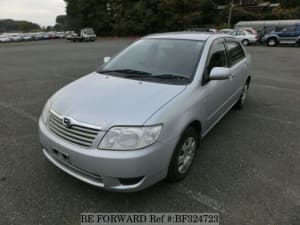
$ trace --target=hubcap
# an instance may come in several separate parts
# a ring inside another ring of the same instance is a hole
[[[183,174],[187,172],[191,165],[195,154],[196,146],[196,140],[192,137],[188,137],[184,142],[180,150],[180,153],[178,159],[178,172],[181,174]]]
[[[274,46],[275,45],[275,41],[274,40],[270,40],[269,43],[270,46]]]
[[[247,46],[248,45],[248,41],[246,40],[244,40],[243,43],[243,45]]]
[[[248,85],[245,85],[242,92],[241,99],[241,103],[244,104],[247,96],[248,89]]]

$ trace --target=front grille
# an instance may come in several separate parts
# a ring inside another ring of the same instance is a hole
[[[90,147],[95,139],[100,130],[98,129],[88,127],[74,124],[70,127],[67,127],[63,125],[63,119],[56,115],[52,112],[50,112],[49,121],[48,126],[51,131],[58,136],[72,143],[82,146],[86,147]]]

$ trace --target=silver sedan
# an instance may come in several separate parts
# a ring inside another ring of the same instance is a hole
[[[229,110],[234,106],[242,108],[245,102],[250,82],[249,61],[246,51],[240,43],[230,35],[223,34],[188,32],[170,33],[153,35],[142,38],[112,58],[106,57],[105,62],[98,70],[68,85],[57,92],[49,99],[44,108],[39,121],[39,133],[44,155],[51,162],[59,168],[72,176],[92,185],[109,190],[118,191],[137,191],[148,187],[161,180],[166,178],[171,181],[179,181],[186,177],[192,165],[200,141]]]

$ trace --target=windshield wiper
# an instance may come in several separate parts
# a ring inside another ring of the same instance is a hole
[[[119,69],[115,70],[107,70],[97,71],[100,73],[107,74],[111,73],[115,73],[126,74],[121,76],[125,78],[140,78],[151,79],[168,80],[187,81],[191,80],[190,79],[182,75],[170,74],[164,74],[152,75],[151,73],[143,71],[128,69]]]
[[[101,73],[120,73],[124,74],[137,75],[148,75],[148,76],[152,74],[144,71],[143,71],[128,69],[118,69],[116,70],[102,70],[98,72]]]
[[[154,79],[165,80],[169,80],[186,81],[190,79],[181,75],[165,74],[154,75],[148,74],[149,75],[143,74],[130,74],[123,77],[130,78],[141,78]]]
[[[151,77],[155,78],[169,80],[188,80],[190,79],[182,75],[168,74],[160,74],[158,75],[154,75]]]

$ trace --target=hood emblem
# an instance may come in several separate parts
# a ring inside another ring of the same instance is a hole
[[[64,119],[63,117],[63,125],[67,128],[71,128],[72,126],[72,124],[71,119],[65,117]]]

